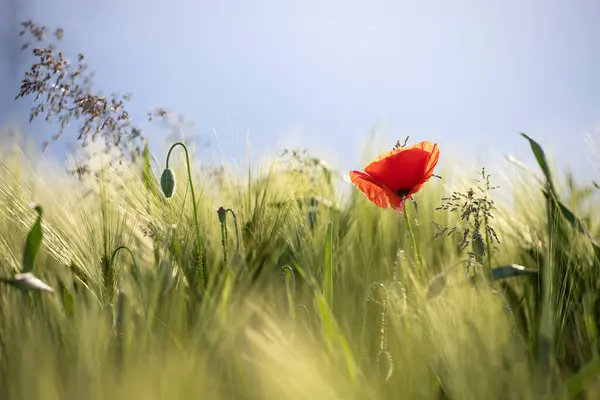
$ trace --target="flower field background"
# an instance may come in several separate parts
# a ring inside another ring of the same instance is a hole
[[[191,166],[197,204],[198,228],[197,232],[185,158],[174,151],[170,165],[176,189],[169,199],[162,192],[160,177],[164,165],[153,165],[149,157],[118,171],[109,168],[98,180],[85,184],[66,175],[31,174],[23,157],[5,152],[1,177],[2,229],[0,254],[3,277],[30,272],[53,290],[28,283],[19,275],[2,286],[0,332],[2,398],[64,399],[69,398],[274,398],[356,399],[407,398],[492,399],[551,398],[594,398],[598,393],[598,255],[592,197],[594,189],[572,186],[563,192],[526,174],[514,185],[515,205],[490,204],[494,192],[475,174],[449,193],[443,179],[430,179],[406,206],[403,213],[377,208],[358,189],[342,199],[335,195],[331,172],[310,161],[302,167],[250,173],[245,177],[225,171],[212,177]],[[524,138],[524,146],[532,146],[549,176],[541,148]],[[203,256],[197,251],[198,231]],[[27,206],[37,198],[37,210]],[[203,281],[199,279],[199,266],[203,266]],[[469,221],[460,217],[469,210]]]
[[[36,167],[20,151],[3,144],[0,175],[0,399],[593,399],[600,397],[599,371],[600,283],[596,185],[577,184],[571,176],[552,169],[540,143],[523,133],[523,146],[531,149],[538,163],[536,171],[525,170],[510,182],[494,182],[496,171],[478,170],[457,177],[434,166],[444,153],[430,137],[400,144],[364,169],[358,165],[349,175],[356,188],[344,195],[336,189],[341,173],[302,152],[290,151],[275,159],[270,168],[241,171],[226,165],[214,171],[197,162],[192,149],[175,142],[166,160],[157,160],[144,144],[130,152],[138,155],[79,179],[55,166]],[[81,89],[74,105],[91,106],[89,124],[109,141],[121,134],[123,115],[115,117],[108,128],[98,121],[107,109],[97,109],[98,99]],[[510,184],[511,204],[495,201],[495,184]],[[50,51],[38,51],[40,57],[60,72],[63,66]],[[41,88],[31,73],[31,88]]]

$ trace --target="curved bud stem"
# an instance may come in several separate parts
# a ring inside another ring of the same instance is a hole
[[[222,240],[221,239],[224,260],[224,264],[227,265],[228,257],[227,245],[228,241],[228,236],[226,223],[227,221],[226,215],[227,211],[221,206],[217,211],[218,216],[221,228],[221,232]]]
[[[239,234],[237,220],[235,212],[230,208],[229,207],[226,211],[231,213],[232,215],[235,229],[236,241],[236,251],[240,252],[239,251]]]
[[[227,244],[228,239],[227,222],[227,213],[229,212],[232,214],[235,228],[236,244],[236,252],[240,253],[239,252],[239,236],[237,220],[235,212],[230,208],[226,209],[222,206],[217,209],[217,213],[219,220],[221,228],[222,242],[222,246],[224,254],[224,261],[227,265],[228,257]]]
[[[189,158],[188,150],[185,144],[181,142],[176,142],[169,149],[166,159],[166,169],[169,169],[169,161],[171,153],[175,147],[179,145],[184,149],[186,160],[188,178],[192,200],[194,218],[194,222],[196,229],[196,242],[198,254],[198,271],[201,291],[204,292],[204,272],[202,243],[197,213],[196,198],[192,181],[191,168]]]
[[[369,286],[367,290],[363,299],[363,318],[360,337],[361,355],[361,359],[365,360],[367,351],[366,346],[367,319],[369,315],[370,310],[369,303],[372,302],[383,306],[387,305],[388,301],[388,291],[386,287],[383,283],[375,282]],[[378,302],[376,295],[377,292],[380,292],[380,299]],[[379,339],[383,340],[381,335]]]
[[[146,310],[147,305],[146,304],[145,293],[143,285],[141,281],[141,273],[136,261],[135,255],[128,246],[123,245],[116,248],[113,252],[110,261],[111,268],[114,268],[114,261],[119,251],[123,250],[127,251],[130,255],[132,259],[134,267],[134,274],[136,281],[136,283],[140,291],[142,298],[143,303],[144,301],[144,309]]]

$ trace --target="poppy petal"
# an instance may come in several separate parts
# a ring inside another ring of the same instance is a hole
[[[417,153],[427,153],[432,154],[437,151],[439,158],[439,149],[437,149],[437,143],[433,143],[428,141],[424,141],[414,145],[405,147],[398,148],[388,152],[383,153],[369,164],[367,168],[377,169],[380,162],[384,162],[391,158],[398,155],[398,154],[410,152]]]
[[[403,189],[410,189],[428,179],[427,173],[433,173],[433,168],[439,157],[439,151],[436,144],[425,141],[417,144],[413,146],[401,148],[383,154],[367,166],[365,170],[369,175],[386,186],[393,191],[397,191]]]
[[[439,160],[440,154],[439,148],[438,148],[436,143],[431,150],[431,154],[429,159],[426,164],[425,173],[420,183],[412,187],[411,191],[407,195],[407,197],[411,197],[414,194],[418,192],[431,177],[436,166]]]
[[[354,170],[350,171],[350,178],[353,184],[361,190],[371,202],[383,208],[391,207],[402,214],[407,199],[420,190],[431,177],[440,155],[439,149],[436,143],[425,141],[414,145],[396,149],[390,152],[386,152],[373,161],[366,167],[364,172]]]
[[[439,148],[438,148],[437,144],[438,143],[434,144],[431,150],[430,157],[426,166],[426,171],[425,178],[428,179],[433,175],[433,171],[439,160],[440,154]]]
[[[387,208],[390,204],[386,190],[373,181],[372,177],[365,173],[364,172],[352,170],[349,175],[353,184],[364,193],[369,200],[381,208]]]

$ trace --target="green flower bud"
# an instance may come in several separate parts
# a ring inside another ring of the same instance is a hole
[[[220,224],[226,224],[226,216],[227,210],[222,207],[220,207],[217,211],[218,216]]]
[[[175,181],[175,176],[173,172],[167,167],[163,172],[161,176],[161,187],[164,194],[166,198],[170,198],[174,195],[176,182]]]

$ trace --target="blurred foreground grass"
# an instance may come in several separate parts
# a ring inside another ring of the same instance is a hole
[[[27,205],[35,201],[43,207],[43,241],[33,272],[55,292],[21,292],[15,286],[0,285],[0,399],[353,399],[479,399],[599,398],[598,331],[600,324],[600,260],[593,241],[598,229],[591,187],[579,187],[568,178],[565,191],[526,175],[513,182],[514,205],[495,204],[490,221],[500,241],[481,250],[473,246],[473,222],[460,220],[460,213],[436,210],[451,192],[442,180],[432,179],[416,197],[418,210],[409,202],[406,208],[422,259],[416,260],[402,215],[375,207],[356,191],[343,198],[335,192],[335,174],[311,158],[283,164],[288,167],[237,175],[226,168],[215,175],[192,166],[202,250],[198,251],[186,166],[177,149],[170,164],[176,178],[175,196],[165,200],[159,182],[164,164],[154,165],[148,155],[140,164],[105,170],[98,180],[79,182],[58,172],[34,173],[21,156],[3,154],[0,176],[0,273],[7,278],[22,270],[27,235],[37,216]],[[489,281],[491,267],[521,265],[535,273]],[[487,196],[470,176],[462,177],[452,189]],[[239,229],[239,248],[231,212],[222,227],[217,211],[220,206],[234,211]],[[470,227],[468,235],[461,230],[435,238],[437,227]],[[203,264],[206,291],[200,292],[197,265]],[[458,245],[466,237],[466,249]]]

